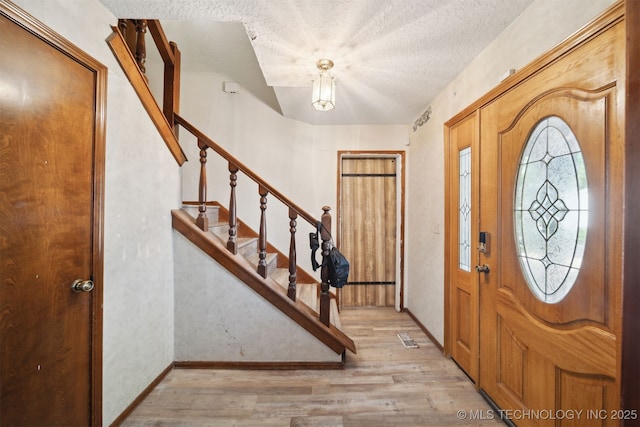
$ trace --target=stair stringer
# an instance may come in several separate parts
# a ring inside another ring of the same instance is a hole
[[[196,227],[194,219],[184,211],[176,210],[172,212],[174,230],[178,231],[174,240],[176,263],[175,271],[176,281],[176,361],[310,362],[333,363],[341,360],[346,349],[356,352],[354,342],[334,325],[326,326],[319,321],[317,313],[300,301],[294,302],[287,297],[285,289],[270,278],[263,279],[243,256],[230,253],[218,237],[209,232],[203,232]]]

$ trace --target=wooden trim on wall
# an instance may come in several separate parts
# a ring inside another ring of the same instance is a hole
[[[94,282],[98,285],[94,287],[93,296],[92,369],[93,382],[92,401],[93,412],[92,421],[93,425],[102,425],[103,350],[103,306],[104,284],[104,229],[105,183],[105,159],[107,111],[107,91],[108,69],[100,64],[100,68],[96,70],[96,90],[94,158],[94,200],[93,213],[94,217],[93,240],[93,260]]]
[[[508,89],[521,84],[543,69],[548,67],[553,63],[581,46],[589,40],[608,30],[612,26],[624,19],[624,2],[621,0],[605,11],[595,19],[555,46],[504,80],[493,89],[461,111],[445,123],[445,125],[451,125],[459,121],[473,112],[494,100]]]
[[[640,251],[640,225],[637,220],[637,214],[640,210],[640,188],[637,183],[640,182],[640,127],[640,99],[640,1],[628,0],[625,6],[626,32],[626,67],[625,132],[625,185],[623,287],[622,366],[622,408],[638,415],[635,419],[627,419],[624,426],[640,426],[640,338],[640,266],[635,255]]]
[[[178,164],[182,165],[187,159],[173,131],[173,124],[169,124],[161,109],[157,103],[142,73],[138,67],[122,35],[116,26],[112,26],[113,33],[108,37],[106,41],[130,82],[144,107],[166,145]]]
[[[336,191],[336,212],[335,216],[336,222],[336,245],[340,247],[341,234],[340,230],[341,218],[340,199],[341,201],[341,164],[343,156],[362,157],[393,157],[398,158],[401,167],[400,182],[400,226],[398,232],[398,236],[400,240],[399,267],[400,286],[399,297],[400,298],[399,305],[401,310],[405,309],[404,305],[405,257],[405,216],[406,194],[406,151],[402,150],[391,150],[387,151],[383,150],[378,151],[374,150],[346,150],[337,152],[337,169],[336,182],[337,186]]]
[[[174,366],[174,363],[172,363],[164,369],[130,404],[121,413],[110,425],[110,427],[116,427],[121,425],[125,421],[128,416],[132,414],[135,409],[147,398],[166,376],[170,373]]]
[[[306,362],[302,361],[280,362],[276,361],[272,362],[253,362],[249,361],[245,362],[239,361],[176,361],[174,364],[175,368],[188,369],[231,369],[254,370],[331,370],[344,368],[344,351],[343,354],[343,360],[339,362]]]
[[[431,333],[417,318],[409,309],[406,308],[402,310],[407,313],[417,325],[425,334],[434,345],[446,356],[445,349],[443,346]]]
[[[450,229],[449,219],[451,214],[449,202],[449,197],[451,189],[450,175],[451,171],[450,162],[450,158],[452,155],[450,136],[451,125],[447,123],[443,126],[444,136],[444,160],[444,218],[445,218],[443,230],[444,236],[444,270],[443,277],[444,281],[443,285],[444,293],[443,297],[444,303],[443,312],[444,310],[444,323],[443,327],[444,339],[444,344],[442,348],[444,356],[450,357],[452,349],[449,337],[451,332],[450,318],[451,314],[451,299],[450,295],[451,289],[450,283],[451,279],[451,262],[450,255],[451,247],[448,230]]]

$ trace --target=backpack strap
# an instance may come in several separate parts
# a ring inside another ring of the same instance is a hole
[[[320,266],[316,259],[316,253],[320,246],[319,241],[319,230],[320,224],[319,221],[317,226],[318,230],[313,233],[309,233],[309,237],[311,253],[311,264],[314,271],[316,271]]]

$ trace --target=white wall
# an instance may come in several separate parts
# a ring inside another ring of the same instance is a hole
[[[241,87],[237,94],[228,94],[222,91],[222,83],[230,78],[219,74],[183,70],[181,78],[181,115],[309,213],[319,219],[324,205],[332,206],[334,214],[337,203],[337,150],[405,150],[408,139],[407,127],[403,125],[391,126],[315,126],[283,117],[269,108]],[[287,212],[279,202],[269,196],[267,206],[268,240],[287,255],[289,242],[289,224]],[[259,222],[259,199],[257,185],[240,176],[238,183],[238,217],[257,231]],[[210,153],[208,157],[207,180],[209,184],[208,198],[229,205],[229,174],[226,163],[220,161],[218,156]],[[183,167],[183,200],[197,200],[197,189],[199,173],[198,152],[195,141],[184,143],[187,132],[180,130],[181,143],[191,161]],[[310,273],[308,233],[314,230],[304,221],[299,219],[297,236],[298,264]],[[338,219],[334,216],[333,229],[334,235]]]
[[[443,123],[497,85],[504,74],[510,69],[519,69],[556,45],[589,22],[611,4],[614,0],[537,0],[528,8],[454,80],[431,102],[433,114],[429,122],[412,134],[410,139],[407,238],[407,266],[408,286],[405,294],[408,308],[440,343],[444,343],[444,211],[444,140]]]
[[[108,425],[131,403],[134,398],[174,360],[173,315],[173,269],[172,234],[170,210],[179,206],[180,193],[179,168],[157,133],[105,41],[117,19],[96,0],[15,0],[16,4],[108,67],[104,246],[103,424]]]

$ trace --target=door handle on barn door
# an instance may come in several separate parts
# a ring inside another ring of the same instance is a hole
[[[94,282],[91,280],[84,280],[78,279],[73,282],[73,283],[71,287],[74,292],[91,292],[94,288]]]

